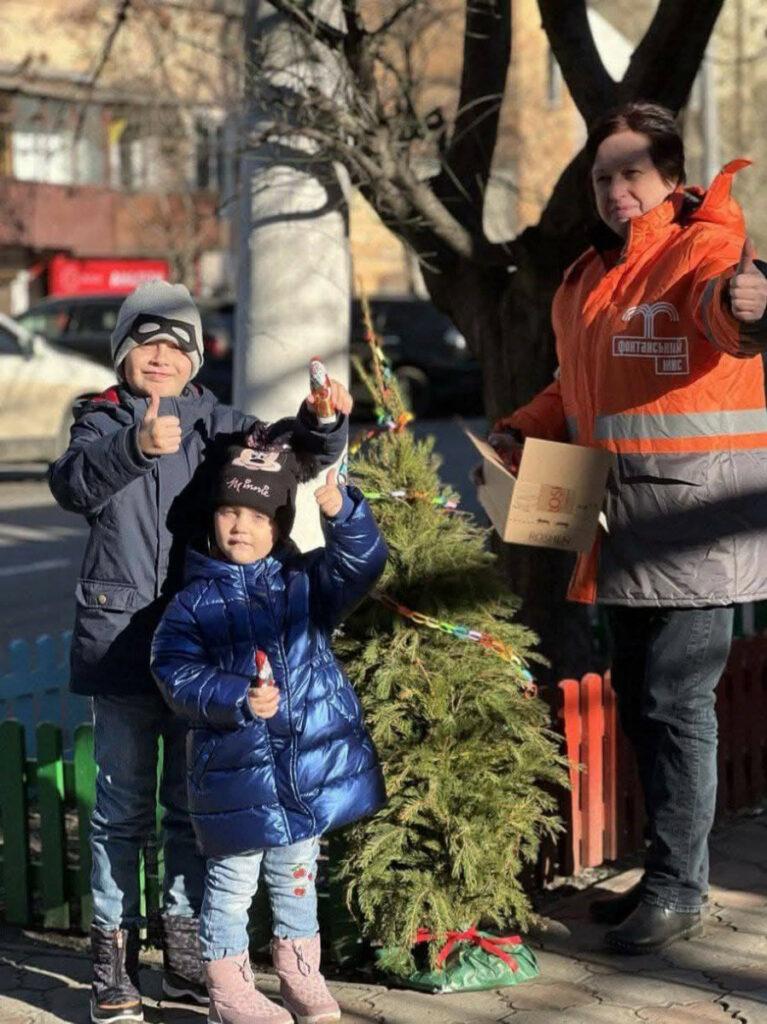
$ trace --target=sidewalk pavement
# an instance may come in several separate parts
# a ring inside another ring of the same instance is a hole
[[[734,819],[712,835],[711,912],[703,937],[678,943],[657,955],[619,958],[601,949],[602,928],[588,922],[587,904],[599,890],[626,890],[638,877],[637,869],[621,873],[595,887],[549,900],[540,924],[527,938],[539,954],[541,978],[518,986],[489,992],[435,996],[355,982],[331,981],[331,987],[342,1007],[344,1024],[588,1024],[760,1024],[767,1024],[767,812]],[[83,939],[3,927],[0,931],[0,1024],[86,1024],[90,969]],[[205,1024],[207,1014],[160,1000],[160,977],[157,953],[142,959],[147,1024]],[[259,973],[258,982],[269,995],[276,994],[275,977]]]

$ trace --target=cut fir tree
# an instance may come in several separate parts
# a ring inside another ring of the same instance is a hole
[[[523,870],[536,858],[541,841],[559,831],[554,790],[568,783],[557,737],[549,729],[549,708],[532,693],[525,660],[533,658],[534,637],[513,619],[518,606],[486,545],[486,533],[467,515],[450,513],[445,507],[452,497],[440,483],[432,439],[417,441],[408,430],[396,385],[371,334],[375,375],[364,375],[377,405],[379,428],[351,459],[354,483],[370,496],[391,554],[375,600],[366,602],[347,622],[335,646],[357,688],[386,776],[388,803],[376,816],[347,831],[342,871],[349,905],[367,935],[382,945],[378,965],[404,979],[415,970],[414,948],[427,951],[434,969],[450,933],[479,924],[504,928],[512,921],[524,928],[531,906],[521,881]],[[432,937],[427,945],[414,946],[419,930]]]

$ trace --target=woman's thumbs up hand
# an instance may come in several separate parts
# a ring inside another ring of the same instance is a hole
[[[756,251],[751,239],[747,237],[744,243],[742,253],[734,275],[730,280],[729,287],[730,308],[735,319],[747,323],[759,321],[764,315],[767,308],[767,280],[755,263]]]

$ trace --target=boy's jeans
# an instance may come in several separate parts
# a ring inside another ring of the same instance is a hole
[[[94,907],[94,924],[107,931],[140,925],[139,855],[156,822],[158,739],[164,737],[164,757],[159,796],[163,811],[164,877],[163,910],[171,915],[198,916],[204,881],[204,858],[198,853],[187,810],[185,743],[187,724],[173,713],[158,693],[123,696],[97,696],[93,698],[95,760],[97,765],[96,801],[91,823],[92,873],[91,878]]]
[[[650,829],[650,846],[646,856],[642,890],[643,901],[679,912],[698,912],[708,888],[708,839],[715,812],[717,781],[717,721],[715,711],[715,688],[726,665],[731,643],[734,611],[732,607],[684,608],[634,608],[613,606],[606,609],[614,645],[612,680],[622,727],[636,754]]]
[[[290,939],[313,937],[318,933],[316,881],[316,865],[320,841],[314,837],[288,846],[251,851],[244,854],[208,859],[205,892],[200,921],[200,939],[204,961],[209,961],[237,955],[249,947],[247,927],[249,909],[257,888],[262,864],[272,912],[273,933],[277,938]]]

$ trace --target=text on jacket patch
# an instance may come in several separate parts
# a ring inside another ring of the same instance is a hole
[[[628,322],[641,315],[643,321],[643,335],[623,334],[612,336],[612,356],[617,357],[640,358],[652,358],[655,362],[655,374],[660,375],[690,375],[688,336],[664,337],[655,335],[655,321],[658,314],[665,314],[674,322],[679,322],[679,315],[673,303],[662,302],[646,303],[628,308],[622,315],[623,321]]]

